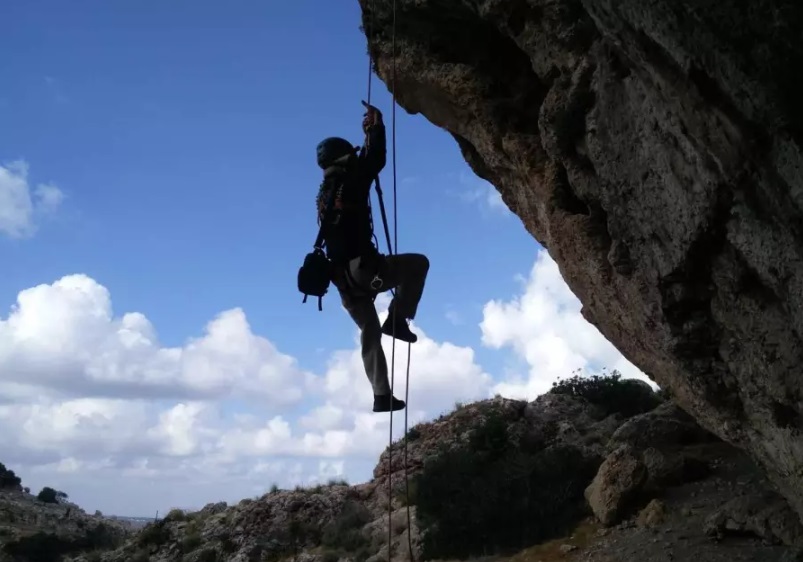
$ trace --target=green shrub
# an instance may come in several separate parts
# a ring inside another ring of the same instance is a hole
[[[147,551],[141,550],[136,552],[130,562],[150,562],[150,557]]]
[[[420,438],[421,437],[421,433],[419,428],[415,426],[408,430],[406,437],[408,442],[412,442]]]
[[[237,551],[237,546],[232,539],[231,532],[225,531],[218,537],[220,542],[222,551],[226,554],[231,554]]]
[[[182,551],[186,553],[191,552],[195,550],[201,545],[202,541],[201,536],[196,532],[190,532],[183,538],[181,543]]]
[[[600,461],[586,457],[575,448],[563,445],[550,447],[540,451],[528,451],[511,442],[507,430],[510,421],[498,410],[492,409],[482,424],[472,432],[469,444],[465,447],[444,451],[429,460],[415,478],[417,519],[422,532],[423,559],[467,558],[492,554],[510,553],[537,542],[560,536],[576,525],[588,513],[583,491],[595,474]]]
[[[37,498],[40,502],[54,504],[58,503],[58,494],[56,490],[50,487],[43,487],[43,489],[38,493]]]
[[[338,551],[327,550],[323,552],[321,562],[337,562],[341,557],[341,553]]]
[[[318,544],[321,539],[322,531],[315,523],[293,517],[290,521],[283,537],[279,537],[281,541],[288,545],[293,549],[298,549],[309,543],[314,544]]]
[[[578,375],[553,383],[552,388],[549,392],[555,394],[563,394],[582,398],[602,409],[605,415],[617,413],[627,418],[652,410],[662,402],[662,397],[653,391],[641,381],[630,379],[622,380],[619,372],[615,370],[610,374],[586,376]]]
[[[197,562],[218,562],[220,559],[216,550],[208,548],[200,552],[196,558]]]
[[[342,549],[347,552],[356,552],[366,545],[367,540],[362,532],[362,528],[373,519],[370,512],[363,504],[353,501],[346,501],[343,506],[338,516],[325,526],[321,538],[321,542],[323,546],[336,550]]]
[[[35,534],[23,537],[15,541],[6,544],[3,548],[4,552],[17,560],[35,562],[58,562],[65,554],[75,550],[68,540],[49,533],[38,531]]]
[[[3,463],[0,463],[0,489],[7,488],[18,489],[21,484],[21,479],[15,474],[13,470],[7,469]]]
[[[85,534],[75,537],[62,537],[41,531],[8,543],[3,546],[3,551],[12,556],[14,560],[34,562],[56,562],[61,561],[64,555],[87,551],[102,550],[107,550],[115,548],[121,544],[122,540],[111,528],[102,523]]]
[[[410,479],[407,486],[403,483],[394,490],[394,498],[403,506],[411,505],[412,506],[417,504],[418,484],[416,479]]]
[[[165,524],[165,520],[164,520],[146,524],[141,530],[137,536],[137,541],[140,545],[145,546],[151,545],[158,546],[165,544],[170,540],[170,533]]]
[[[85,547],[93,549],[113,549],[120,545],[125,538],[111,526],[104,523],[100,523],[86,530],[84,535]]]
[[[189,515],[185,511],[175,508],[170,510],[167,514],[164,519],[166,521],[170,521],[177,522],[186,521],[189,519]]]

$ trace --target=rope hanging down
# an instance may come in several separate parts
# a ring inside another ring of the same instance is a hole
[[[397,186],[396,155],[396,0],[392,1],[392,75],[391,79],[392,109],[391,117],[392,141],[393,207],[394,236],[392,248],[386,220],[384,222],[389,254],[393,255],[393,247],[398,254]],[[411,356],[411,343],[408,342],[405,392],[404,427],[403,447],[404,455],[405,502],[408,527],[408,545],[410,561],[415,562],[412,544],[411,514],[409,496],[408,455],[407,439],[408,427],[409,395],[410,364]],[[389,411],[390,418],[388,448],[388,561],[391,561],[392,527],[391,523],[392,509],[392,451],[393,429],[393,410]],[[372,0],[370,8],[370,26],[366,33],[368,40],[368,73],[367,102],[370,106],[373,69],[372,64],[370,35],[375,22],[374,2]],[[396,323],[393,322],[391,365],[390,369],[391,375],[390,385],[392,397],[394,395],[395,375],[395,335]],[[385,212],[378,175],[375,180],[378,197],[383,217]],[[391,289],[391,293],[395,299],[395,291]]]

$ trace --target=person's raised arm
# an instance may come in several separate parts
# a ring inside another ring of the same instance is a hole
[[[363,101],[366,111],[363,121],[363,129],[366,135],[365,145],[360,155],[360,165],[364,173],[370,181],[379,174],[386,164],[386,133],[381,112],[375,107]]]

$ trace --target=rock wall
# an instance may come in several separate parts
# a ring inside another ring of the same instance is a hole
[[[557,262],[562,274],[583,305],[583,314],[630,360],[673,394],[676,401],[710,431],[752,453],[799,514],[803,515],[803,407],[800,378],[803,361],[803,263],[801,259],[803,219],[803,4],[786,0],[396,0],[396,57],[392,57],[392,0],[361,0],[363,24],[379,76],[389,87],[395,74],[396,101],[409,113],[420,113],[453,135],[473,171],[496,186],[505,202]]]

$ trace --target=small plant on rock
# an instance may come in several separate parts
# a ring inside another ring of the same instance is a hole
[[[331,550],[327,550],[323,552],[321,562],[338,562],[341,557],[340,552]]]
[[[421,433],[419,428],[415,426],[408,430],[406,437],[408,442],[412,442],[420,438],[421,437]]]
[[[165,526],[165,520],[147,524],[140,532],[137,537],[137,542],[143,546],[159,546],[167,543],[170,539],[170,532]]]
[[[399,503],[403,507],[408,505],[413,506],[417,504],[418,483],[416,479],[411,479],[407,485],[403,484],[394,488],[394,497]]]
[[[361,530],[372,518],[371,512],[363,504],[352,501],[346,501],[337,517],[324,527],[321,539],[322,545],[336,551],[356,552],[366,545],[367,540]]]
[[[36,498],[40,501],[44,503],[57,504],[59,496],[56,490],[50,487],[45,486],[38,494]]]
[[[165,517],[165,521],[170,521],[177,522],[186,521],[189,519],[189,515],[183,510],[176,508],[169,511]]]
[[[8,488],[13,489],[18,489],[21,484],[21,479],[15,474],[13,470],[7,469],[4,464],[0,463],[0,489]]]
[[[141,550],[135,553],[130,562],[150,562],[150,557],[147,551]]]
[[[663,402],[662,397],[641,381],[633,379],[626,379],[622,380],[621,375],[616,369],[609,374],[585,376],[577,374],[569,378],[553,383],[552,388],[549,392],[553,394],[563,394],[584,399],[603,410],[604,415],[609,415],[617,413],[627,418],[652,410]]]
[[[198,554],[196,558],[197,562],[219,562],[220,558],[216,550],[207,548],[203,550]]]
[[[237,551],[237,546],[234,542],[231,536],[231,532],[225,531],[218,537],[220,542],[223,553],[227,554],[231,554]]]
[[[183,552],[187,553],[196,550],[202,543],[201,535],[196,532],[189,532],[183,539],[181,544]]]

